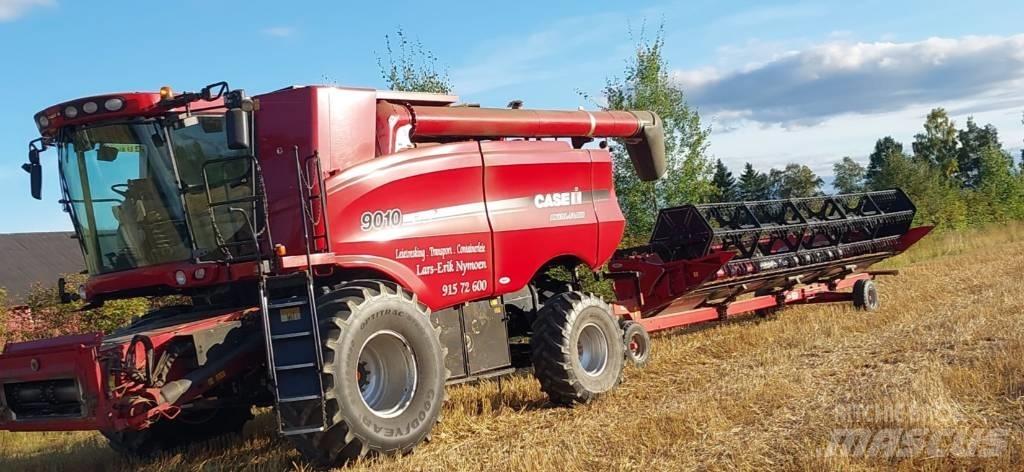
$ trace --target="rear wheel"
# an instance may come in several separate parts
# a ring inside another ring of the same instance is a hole
[[[877,311],[880,307],[880,301],[875,282],[868,279],[866,280],[857,280],[854,285],[853,290],[853,303],[855,307],[870,312]]]
[[[251,407],[229,407],[192,411],[185,410],[173,419],[161,419],[144,430],[129,430],[118,432],[101,432],[109,441],[110,447],[119,453],[132,456],[148,457],[163,451],[173,449],[208,440],[224,435],[240,433],[245,423],[252,418]]]
[[[608,305],[595,296],[578,292],[566,292],[551,298],[540,311],[534,324],[530,343],[534,374],[540,383],[542,389],[554,403],[563,404],[584,403],[614,388],[621,380],[625,358],[622,332]]]
[[[639,367],[645,367],[649,360],[651,344],[650,337],[646,329],[640,324],[633,321],[627,321],[623,323],[625,353],[628,359],[635,365]]]
[[[447,375],[444,365],[445,353],[439,341],[439,333],[430,323],[428,310],[410,293],[393,284],[373,281],[354,281],[339,286],[319,300],[318,310],[323,343],[326,413],[330,426],[325,432],[288,436],[306,458],[318,466],[335,466],[365,455],[407,453],[427,437],[439,418]],[[288,409],[286,403],[280,410],[284,421],[295,424],[307,424],[306,417],[320,414],[318,408],[309,407],[299,411]]]

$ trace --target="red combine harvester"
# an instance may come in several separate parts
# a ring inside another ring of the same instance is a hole
[[[73,100],[45,109],[34,117],[42,136],[30,143],[28,170],[34,197],[40,198],[42,150],[56,147],[64,210],[71,216],[90,277],[76,295],[93,307],[115,298],[177,294],[191,298],[191,305],[161,308],[116,331],[8,344],[0,358],[0,429],[15,431],[99,430],[118,451],[142,455],[241,429],[253,406],[274,406],[281,431],[313,464],[332,465],[367,454],[407,452],[428,436],[440,414],[446,384],[505,374],[529,365],[553,403],[583,403],[617,386],[627,358],[641,365],[649,356],[649,332],[801,303],[848,301],[871,311],[879,306],[870,265],[907,249],[931,228],[911,228],[915,208],[900,190],[804,199],[686,206],[662,210],[649,245],[618,250],[625,224],[612,183],[612,159],[607,149],[583,147],[595,137],[621,139],[641,179],[656,180],[666,171],[661,120],[651,112],[490,109],[457,105],[453,96],[317,86],[287,88],[253,97],[217,82],[196,93],[120,93]],[[599,270],[606,262],[618,300],[611,304],[582,291],[575,269]],[[556,267],[569,268],[570,281],[549,276]]]

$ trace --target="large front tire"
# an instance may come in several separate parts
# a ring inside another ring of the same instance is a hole
[[[335,466],[366,455],[407,453],[426,438],[438,420],[444,398],[444,386],[447,374],[444,364],[445,353],[439,340],[439,333],[430,323],[428,310],[412,294],[391,283],[358,281],[341,285],[321,299],[318,306],[324,357],[324,383],[327,417],[331,426],[324,432],[289,437],[308,460],[319,466]],[[295,411],[282,408],[282,417],[301,425],[309,415],[319,415],[318,409]]]
[[[625,360],[623,334],[608,305],[594,295],[577,292],[566,292],[551,298],[540,311],[534,324],[530,344],[535,376],[552,402],[565,405],[588,402],[596,397],[613,389],[621,380]]]

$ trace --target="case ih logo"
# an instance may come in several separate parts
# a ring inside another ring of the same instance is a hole
[[[576,205],[583,203],[583,194],[576,188],[570,192],[539,194],[535,195],[534,200],[534,204],[536,208],[547,208]]]

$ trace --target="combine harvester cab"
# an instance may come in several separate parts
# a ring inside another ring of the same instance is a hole
[[[701,204],[661,209],[649,244],[617,251],[608,265],[622,313],[651,332],[756,311],[763,313],[797,303],[851,301],[859,308],[877,310],[878,298],[872,279],[895,271],[869,271],[870,265],[903,252],[927,234],[932,227],[911,227],[916,209],[903,190],[895,189],[872,192],[779,200]]]

